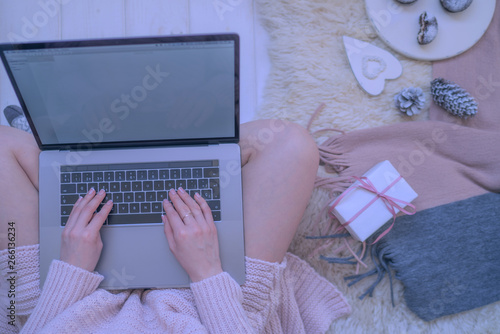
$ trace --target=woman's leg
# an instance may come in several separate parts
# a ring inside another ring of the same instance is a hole
[[[305,129],[293,123],[276,120],[261,120],[241,125],[241,140],[243,171],[243,190],[246,252],[247,256],[273,262],[281,261],[294,235],[311,195],[319,161],[316,145]],[[0,225],[0,249],[7,249],[7,223],[13,220],[16,224],[16,246],[30,245],[38,243],[38,159],[39,151],[33,136],[22,131],[4,126],[0,126]]]
[[[240,145],[242,150],[242,174],[246,256],[272,262],[281,262],[295,234],[297,227],[301,220],[311,195],[316,174],[318,169],[319,157],[316,144],[304,128],[296,124],[280,120],[261,120],[241,125]]]
[[[15,222],[15,247],[38,244],[38,161],[39,149],[32,135],[20,130],[0,125],[0,246],[0,250],[8,248],[8,222]]]

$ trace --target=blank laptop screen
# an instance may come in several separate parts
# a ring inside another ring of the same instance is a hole
[[[47,145],[58,144],[135,142],[195,139],[232,138],[236,136],[235,124],[237,116],[237,83],[235,69],[235,41],[231,40],[180,42],[48,48],[5,51],[5,57],[42,144]]]

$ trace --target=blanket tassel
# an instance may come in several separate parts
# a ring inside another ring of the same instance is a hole
[[[394,299],[392,277],[388,262],[384,258],[384,253],[377,251],[377,245],[372,245],[369,251],[375,268],[362,274],[358,274],[360,264],[367,268],[366,264],[363,261],[367,254],[366,249],[366,244],[363,242],[363,248],[357,252],[353,251],[346,240],[350,235],[349,233],[340,233],[346,230],[342,226],[337,226],[332,234],[321,236],[307,236],[306,239],[329,239],[343,238],[345,247],[349,250],[352,255],[344,258],[336,257],[327,257],[320,254],[320,259],[333,263],[344,264],[357,264],[356,275],[344,277],[345,281],[350,281],[347,286],[352,286],[367,277],[377,275],[376,281],[359,297],[361,300],[367,295],[372,296],[375,288],[382,280],[386,272],[389,276],[391,295],[391,301],[394,308]],[[320,187],[329,191],[330,199],[322,209],[316,223],[318,223],[321,216],[327,211],[332,200],[346,189],[352,184],[352,178],[345,171],[349,166],[339,144],[339,136],[332,136],[318,146],[320,157],[320,164],[323,165],[327,173],[339,173],[344,171],[343,176],[331,177],[317,177],[315,183],[315,187]],[[313,113],[308,123],[306,128],[310,131],[314,120],[327,105],[321,103]],[[326,131],[336,131],[345,134],[342,130],[332,128],[330,129],[321,129],[310,133],[313,135]],[[322,247],[320,247],[312,253],[317,254]]]
[[[359,282],[365,278],[377,274],[377,278],[373,284],[358,298],[362,300],[367,294],[371,297],[373,296],[373,292],[376,287],[382,280],[386,272],[389,277],[391,297],[392,306],[395,307],[392,277],[391,271],[389,267],[389,263],[385,260],[383,252],[378,252],[376,246],[371,246],[370,252],[372,260],[376,268],[364,273],[345,277],[344,280],[347,281],[351,280],[347,286],[351,286]]]

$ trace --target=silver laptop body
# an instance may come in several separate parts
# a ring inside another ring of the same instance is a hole
[[[118,189],[126,182],[141,191],[122,192],[128,201],[115,202],[114,212],[100,231],[104,249],[95,270],[105,277],[100,287],[108,289],[186,287],[190,284],[189,278],[169,249],[158,209],[160,195],[179,184],[189,191],[202,193],[212,205],[218,233],[222,266],[238,283],[243,284],[245,279],[244,245],[239,132],[239,40],[236,34],[220,34],[75,41],[65,41],[0,45],[1,57],[41,150],[39,161],[39,226],[41,287],[44,283],[51,261],[60,257],[61,234],[74,199],[84,190],[82,178],[94,177],[90,184]],[[113,190],[108,188],[109,197],[114,200]],[[149,206],[144,196],[153,198]],[[139,216],[144,208],[148,216]],[[125,176],[119,185],[116,179]]]

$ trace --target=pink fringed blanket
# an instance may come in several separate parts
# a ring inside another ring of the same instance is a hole
[[[487,192],[500,192],[500,100],[500,40],[497,35],[500,30],[500,6],[497,6],[494,18],[488,30],[481,40],[471,49],[458,57],[434,63],[433,68],[434,77],[443,77],[458,84],[469,92],[478,101],[478,115],[465,120],[452,116],[435,104],[431,104],[430,115],[431,121],[409,122],[369,129],[354,131],[347,134],[333,136],[320,145],[321,161],[325,164],[326,170],[339,172],[339,178],[318,179],[317,186],[324,186],[334,191],[343,191],[352,181],[351,176],[360,176],[375,164],[386,159],[390,161],[405,179],[414,187],[419,196],[414,203],[419,211],[486,193]]]

